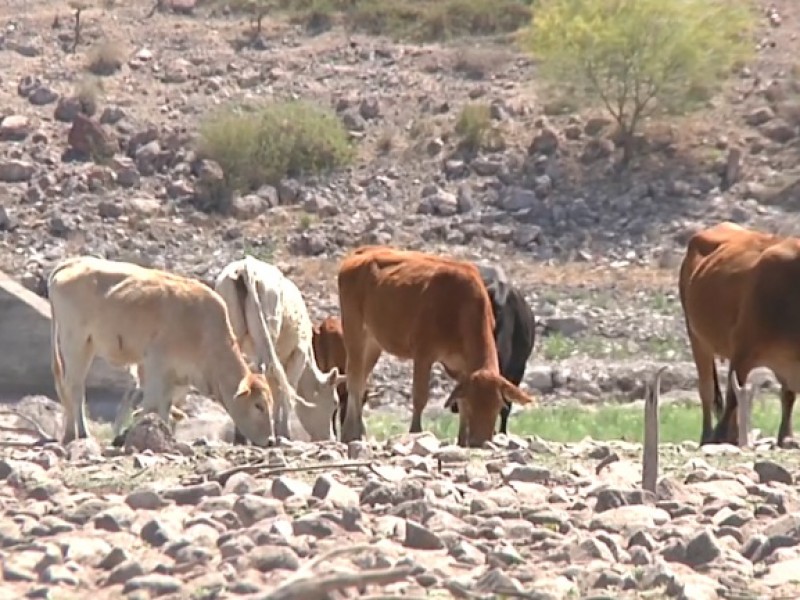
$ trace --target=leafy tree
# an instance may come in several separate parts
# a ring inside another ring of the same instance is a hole
[[[538,60],[541,76],[550,83],[567,86],[585,101],[601,103],[618,124],[623,146],[621,166],[627,166],[633,154],[633,138],[642,119],[657,112],[674,114],[687,111],[705,103],[738,64],[749,57],[754,45],[751,35],[756,21],[748,0],[538,0],[530,28],[522,38],[523,44]]]

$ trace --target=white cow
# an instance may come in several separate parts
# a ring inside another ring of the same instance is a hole
[[[233,330],[244,352],[259,362],[270,364],[274,354],[284,369],[288,383],[314,409],[297,412],[298,419],[312,440],[333,440],[332,417],[337,406],[336,387],[347,378],[335,368],[326,373],[319,370],[314,358],[312,343],[312,325],[305,302],[297,286],[276,267],[248,255],[229,264],[218,274],[214,288],[226,302]],[[291,407],[284,406],[275,407],[285,422]],[[295,411],[301,407],[295,404]]]
[[[144,371],[142,408],[144,412],[157,412],[166,423],[174,399],[183,399],[190,384],[223,405],[240,431],[256,445],[266,446],[273,434],[272,411],[273,398],[265,373],[253,373],[246,363],[234,336],[223,298],[199,281],[168,272],[90,256],[82,256],[61,261],[48,277],[48,294],[51,307],[52,367],[57,392],[64,408],[65,424],[64,443],[88,436],[85,417],[85,380],[94,357],[99,354],[114,366],[140,365]]]

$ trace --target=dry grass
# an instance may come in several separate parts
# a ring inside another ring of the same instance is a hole
[[[462,74],[468,78],[478,80],[487,78],[490,75],[498,71],[512,60],[512,56],[508,50],[493,48],[466,47],[459,48],[454,52],[455,56],[455,61],[453,67],[454,71]]]
[[[465,104],[458,116],[455,127],[455,131],[460,139],[460,145],[469,152],[476,152],[482,148],[486,142],[492,128],[491,117],[491,108],[487,103],[481,102]]]
[[[86,76],[75,84],[74,94],[81,104],[81,111],[88,116],[94,115],[98,109],[98,105],[104,94],[104,90],[102,82],[99,78],[92,76]]]
[[[375,142],[376,151],[380,154],[384,155],[388,154],[393,150],[397,148],[399,142],[398,133],[393,127],[387,127],[381,130]]]
[[[97,76],[110,75],[120,69],[125,59],[126,53],[124,48],[119,42],[111,40],[103,40],[91,48],[87,54],[87,60],[86,69]]]
[[[406,0],[400,3],[389,0],[274,0],[273,4],[277,10],[287,13],[294,22],[303,24],[311,31],[322,31],[340,22],[349,29],[376,35],[387,35],[394,38],[420,42],[438,41],[478,35],[493,35],[513,32],[528,24],[531,17],[530,0]]]

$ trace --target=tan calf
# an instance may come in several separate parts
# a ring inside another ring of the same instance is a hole
[[[266,446],[272,434],[271,412],[272,397],[264,375],[250,372],[233,334],[224,303],[219,295],[201,282],[175,274],[128,263],[85,256],[65,260],[54,268],[47,282],[52,314],[52,367],[57,391],[65,412],[64,442],[88,436],[85,417],[85,379],[93,359],[99,355],[115,366],[141,365],[144,371],[142,408],[144,412],[156,412],[167,422],[173,401],[184,396],[190,385],[223,405],[240,431],[255,444]]]

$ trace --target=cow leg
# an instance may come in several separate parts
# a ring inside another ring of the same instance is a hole
[[[333,423],[334,438],[339,439],[342,424],[344,420],[344,416],[346,411],[348,398],[346,383],[337,387],[338,404],[332,417]]]
[[[714,354],[695,336],[689,331],[690,344],[698,376],[698,385],[702,411],[702,422],[701,445],[713,443],[715,437],[713,426],[713,415],[712,410],[715,404],[721,404],[721,395],[719,391],[715,369]]]
[[[367,381],[382,352],[381,347],[364,332],[364,338],[357,359],[350,360],[351,355],[348,347],[346,371],[347,387],[348,393],[346,403],[340,410],[344,413],[341,419],[341,435],[344,442],[360,439],[366,434],[366,428],[363,416],[363,410],[366,394]],[[345,438],[349,427],[351,431],[357,431],[357,437]],[[352,368],[356,368],[356,374],[352,373]]]
[[[348,391],[348,402],[341,421],[341,441],[346,443],[354,440],[361,439],[364,433],[362,429],[362,406],[364,399],[368,374],[365,363],[365,339],[352,339],[347,349],[347,360],[346,383]],[[366,330],[355,334],[366,337]],[[344,335],[347,336],[347,328]]]
[[[149,413],[156,413],[165,423],[169,423],[170,410],[172,403],[175,387],[169,373],[165,372],[159,363],[162,362],[159,356],[148,357],[144,364],[147,375],[144,379],[143,386],[142,415]]]
[[[93,347],[90,339],[86,339],[79,347],[68,347],[68,351],[62,354],[62,365],[64,380],[63,384],[57,384],[60,393],[64,394],[62,401],[64,412],[65,432],[63,441],[65,445],[77,438],[88,438],[88,431],[85,418],[85,382],[94,354]]]
[[[727,388],[724,408],[722,416],[713,432],[711,443],[726,443],[737,445],[739,440],[738,431],[738,414],[737,416],[738,401],[732,385],[728,385]],[[742,366],[744,361],[735,359],[730,362],[729,369],[729,373],[735,373],[739,385],[743,387],[746,385],[746,381],[751,369],[749,365]]]
[[[795,392],[789,389],[783,384],[781,390],[780,400],[781,402],[781,420],[776,440],[779,447],[785,447],[786,440],[793,438],[792,417],[792,413],[796,395]]]
[[[422,431],[421,422],[421,415],[428,402],[429,394],[430,374],[432,366],[432,362],[427,358],[423,359],[417,359],[414,360],[413,371],[412,393],[413,409],[411,424],[409,433],[419,433]]]
[[[503,374],[503,368],[500,373],[511,383],[518,387],[522,381],[527,364],[527,360],[518,360],[514,361],[513,357]],[[512,408],[512,403],[505,401],[500,413],[500,425],[499,432],[508,435],[508,421]],[[498,355],[498,360],[501,358]]]
[[[507,435],[508,433],[507,429],[508,425],[508,420],[510,415],[511,409],[511,404],[505,401],[500,413],[500,423],[499,432]]]

